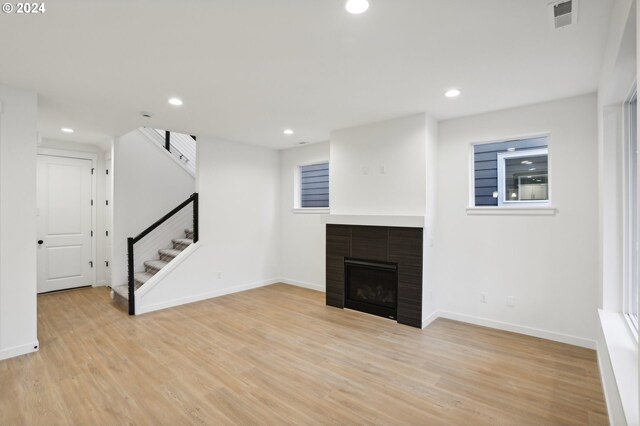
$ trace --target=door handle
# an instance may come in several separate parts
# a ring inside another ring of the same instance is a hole
[[[37,244],[38,242],[38,245],[42,245],[43,244],[43,240],[38,240]]]

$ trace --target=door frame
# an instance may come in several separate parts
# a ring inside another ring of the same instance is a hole
[[[98,154],[94,153],[77,151],[69,151],[55,148],[37,147],[37,155],[42,155],[87,160],[91,161],[93,171],[91,178],[91,197],[93,201],[91,208],[91,213],[92,229],[93,235],[91,241],[91,253],[93,265],[91,276],[92,280],[92,287],[99,287],[97,280],[97,272],[98,264],[96,259],[97,255],[97,242],[98,238],[97,223],[97,207],[98,203],[97,196],[97,166]]]

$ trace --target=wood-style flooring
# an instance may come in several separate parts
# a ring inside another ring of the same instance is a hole
[[[131,318],[110,300],[107,288],[86,289],[39,296],[38,301],[40,352],[0,362],[0,425],[118,425],[125,424],[148,425],[224,424],[257,425],[377,424],[382,425],[606,425],[608,420],[594,351],[549,341],[441,319],[423,330],[400,325],[391,320],[325,306],[324,294],[280,284]]]

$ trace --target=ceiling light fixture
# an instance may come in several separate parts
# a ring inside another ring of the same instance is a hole
[[[61,128],[60,130],[65,133],[74,133],[74,130],[70,128]]]
[[[513,147],[511,147],[507,149],[507,151],[512,152],[513,152],[517,149]]]
[[[354,14],[361,14],[367,11],[369,7],[369,2],[366,0],[348,0],[346,4],[345,8],[349,13]]]
[[[295,132],[291,129],[285,129],[283,133],[286,135],[293,135],[294,133]]]
[[[180,99],[175,97],[168,99],[168,103],[174,106],[181,106],[183,105],[183,101]]]
[[[461,92],[459,89],[457,89],[454,88],[449,90],[444,95],[449,98],[454,98],[460,96]]]

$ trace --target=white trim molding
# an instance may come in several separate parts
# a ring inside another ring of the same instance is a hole
[[[556,215],[559,211],[554,207],[497,207],[491,206],[489,207],[467,207],[466,210],[467,215],[513,215],[536,216],[549,216]]]
[[[325,215],[330,213],[330,209],[328,208],[293,208],[291,213],[300,214],[325,214]]]
[[[638,343],[621,313],[598,310],[604,345],[599,345],[598,352],[598,362],[600,370],[602,383],[608,410],[613,419],[620,416],[618,407],[621,405],[627,425],[640,425],[638,378]]]
[[[272,279],[263,281],[236,286],[190,296],[172,300],[156,304],[140,307],[136,306],[136,315],[141,315],[155,311],[205,300],[244,291],[275,284],[281,282],[277,279]]]
[[[439,318],[439,313],[440,312],[436,311],[434,312],[422,321],[422,327],[423,329],[427,327],[437,319]]]
[[[326,224],[347,225],[379,226],[396,227],[405,227],[424,228],[424,216],[415,216],[383,215],[348,215],[330,214],[322,216],[322,223]]]
[[[285,278],[280,278],[280,282],[284,284],[295,286],[325,293],[326,289],[324,285],[294,280]]]
[[[422,322],[424,323],[428,320],[433,321],[438,318],[443,318],[467,323],[530,336],[586,348],[591,349],[596,349],[596,341],[589,339],[579,337],[556,332],[499,321],[462,314],[458,313],[442,311],[438,311]]]
[[[11,358],[31,353],[39,351],[39,343],[37,340],[30,343],[23,345],[7,348],[0,351],[0,361]]]

